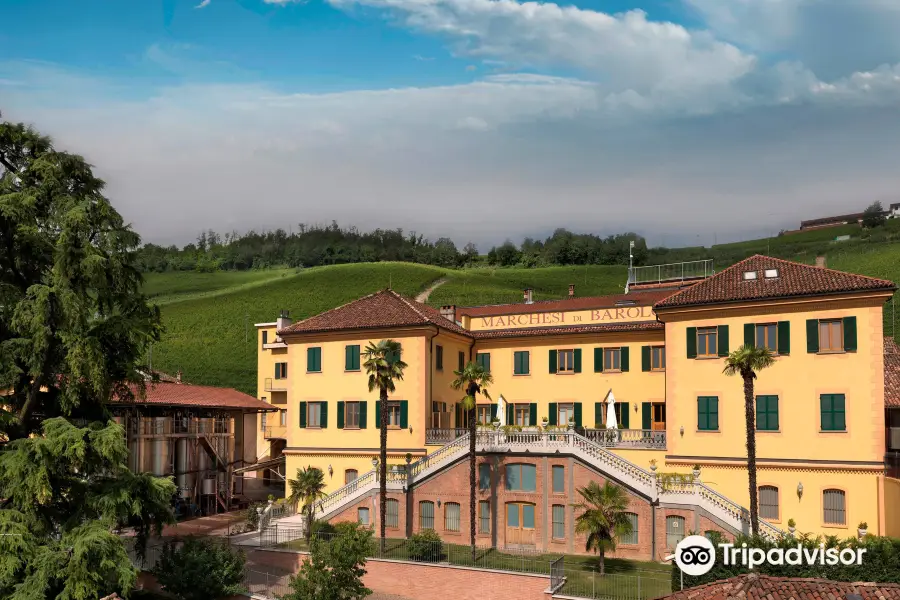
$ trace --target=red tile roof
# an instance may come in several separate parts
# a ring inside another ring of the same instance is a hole
[[[893,282],[759,255],[755,255],[736,264],[657,303],[654,309],[769,299],[868,291],[886,291],[895,289]],[[765,278],[766,269],[777,269],[779,275],[774,278]],[[744,280],[744,273],[749,271],[758,273],[755,280]]]
[[[386,289],[359,299],[293,324],[278,332],[279,336],[303,333],[309,333],[356,329],[369,329],[411,326],[434,325],[456,333],[468,335],[467,331],[455,323],[443,317],[438,310],[401,295],[390,289]]]
[[[885,337],[884,342],[885,395],[885,406],[895,408],[900,408],[900,348],[892,338]]]
[[[464,307],[459,307],[456,315],[465,315],[474,317],[558,311],[575,311],[615,307],[616,303],[624,301],[633,302],[635,306],[650,306],[674,293],[674,290],[637,292],[604,296],[567,298],[559,300],[536,301],[530,304],[521,303]]]
[[[256,398],[230,388],[225,388],[195,385],[161,382],[146,384],[146,397],[140,398],[135,390],[135,400],[128,404],[212,408],[238,409],[264,411],[273,411],[277,409],[271,405]]]
[[[489,339],[566,334],[601,333],[632,331],[642,331],[663,330],[665,326],[663,322],[653,321],[643,321],[639,322],[611,323],[603,324],[524,328],[475,331],[469,334],[478,339]]]
[[[838,582],[821,579],[773,577],[751,573],[679,591],[663,598],[667,600],[845,600],[849,594],[856,594],[864,600],[900,600],[900,584],[890,583],[860,583]]]

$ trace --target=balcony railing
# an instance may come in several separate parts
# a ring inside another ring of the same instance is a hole
[[[628,280],[628,284],[639,284],[660,283],[668,281],[681,281],[708,277],[714,274],[713,262],[710,258],[705,260],[669,264],[632,267]]]
[[[605,429],[588,429],[579,431],[586,438],[600,446],[608,448],[623,448],[666,449],[666,432],[662,430]],[[461,428],[449,429],[426,429],[426,445],[442,445],[447,444],[467,434],[469,429]],[[539,427],[525,428],[524,433],[542,431]]]
[[[286,434],[287,430],[286,426],[268,426],[264,428],[264,439],[286,439]]]
[[[264,381],[264,390],[268,392],[272,392],[287,391],[287,379],[282,379],[266,378]]]

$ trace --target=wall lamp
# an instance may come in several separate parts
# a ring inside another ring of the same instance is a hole
[[[803,486],[802,482],[799,482],[797,487],[797,491],[798,499],[802,499],[803,491]]]
[[[329,476],[333,476],[333,468],[331,464],[328,465],[328,470]]]
[[[683,438],[684,434],[684,428],[682,425],[680,428],[680,434]]]

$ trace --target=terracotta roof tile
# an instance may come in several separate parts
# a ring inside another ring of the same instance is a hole
[[[632,301],[638,306],[650,306],[676,292],[672,290],[654,290],[604,296],[568,298],[559,300],[536,301],[530,304],[521,303],[464,307],[457,308],[457,314],[475,317],[557,311],[575,311],[615,307],[617,302]]]
[[[654,308],[659,309],[664,308],[780,298],[875,290],[894,290],[894,282],[759,255],[755,255],[720,272],[657,303]],[[778,276],[770,279],[765,277],[766,269],[777,269]],[[757,272],[756,279],[744,280],[744,272]]]
[[[410,326],[435,325],[452,332],[468,335],[466,330],[442,316],[438,310],[401,295],[390,289],[386,289],[359,299],[293,324],[278,332],[279,336],[295,334],[357,329],[369,329]]]
[[[146,397],[140,398],[135,390],[136,397],[133,404],[140,405],[150,405],[238,409],[268,411],[278,410],[275,407],[254,397],[230,388],[225,388],[175,383],[159,382],[146,384]]]
[[[569,326],[504,329],[469,332],[475,339],[490,339],[568,334],[601,333],[632,331],[641,331],[664,330],[665,324],[657,321],[643,321],[639,322],[613,323],[590,325],[575,325]]]
[[[885,405],[889,407],[900,408],[900,348],[892,338],[885,337],[884,342],[885,395]]]
[[[794,578],[774,577],[750,573],[679,591],[663,598],[667,600],[820,600],[824,599],[843,600],[850,594],[857,594],[864,600],[900,600],[900,584],[886,583],[839,582],[812,578]]]

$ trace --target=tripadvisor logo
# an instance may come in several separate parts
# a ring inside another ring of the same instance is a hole
[[[862,558],[866,551],[866,548],[825,548],[823,543],[813,548],[807,548],[798,543],[796,547],[786,548],[773,548],[766,550],[759,548],[750,548],[745,542],[738,547],[731,543],[720,543],[717,547],[723,549],[724,566],[743,566],[751,570],[760,565],[823,565],[834,566],[840,563],[845,566],[862,564]],[[675,554],[666,557],[666,561],[673,559],[683,573],[692,576],[700,576],[710,572],[716,561],[716,549],[712,542],[704,536],[692,535],[681,540],[676,547]]]

